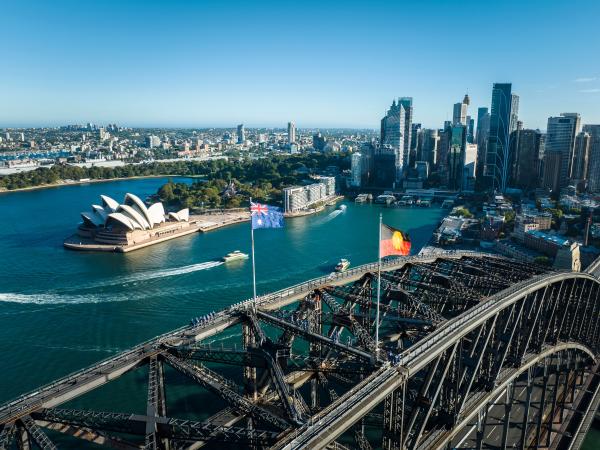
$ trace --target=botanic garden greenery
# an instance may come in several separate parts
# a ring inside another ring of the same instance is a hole
[[[285,187],[303,182],[307,177],[308,173],[322,170],[331,165],[345,169],[348,165],[348,158],[343,155],[319,154],[313,154],[304,156],[282,156],[266,158],[255,160],[243,160],[214,169],[204,180],[191,184],[170,182],[162,186],[157,193],[158,198],[168,205],[175,205],[179,207],[200,207],[211,208],[220,207],[231,208],[247,205],[249,198],[263,202],[279,203],[281,199],[281,191]],[[234,185],[234,193],[227,189],[229,183]]]
[[[207,180],[228,180],[235,179],[245,183],[257,184],[263,186],[268,183],[277,188],[285,184],[296,182],[297,169],[305,167],[309,170],[322,169],[329,165],[336,165],[346,169],[349,165],[348,158],[342,154],[318,154],[314,153],[303,155],[276,155],[265,158],[254,160],[248,158],[224,159],[205,161],[193,161],[159,162],[121,166],[112,168],[94,166],[89,168],[85,168],[69,165],[57,165],[47,168],[39,168],[33,171],[23,172],[0,177],[0,189],[4,188],[8,190],[54,184],[67,180],[77,180],[89,178],[93,180],[102,179],[125,178],[137,176],[166,175],[191,176],[198,176]]]

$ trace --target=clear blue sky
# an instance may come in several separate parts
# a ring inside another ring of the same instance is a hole
[[[3,0],[0,6],[0,127],[95,122],[142,126],[232,126],[242,122],[249,126],[281,126],[294,119],[299,127],[378,127],[379,120],[395,96],[413,96],[415,121],[437,128],[451,115],[453,105],[468,91],[471,97],[471,113],[478,106],[490,106],[492,82],[513,82],[513,90],[521,96],[520,117],[527,127],[545,128],[547,117],[564,112],[581,112],[584,123],[600,123],[600,0],[441,1],[263,1],[121,0],[117,1]]]

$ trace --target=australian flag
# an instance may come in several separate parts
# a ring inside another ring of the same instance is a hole
[[[251,211],[252,227],[253,229],[264,228],[280,228],[284,226],[284,217],[281,208],[272,206],[255,203],[251,203]]]

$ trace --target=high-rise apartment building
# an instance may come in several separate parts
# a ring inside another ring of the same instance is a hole
[[[470,116],[467,116],[466,118],[467,134],[466,139],[467,137],[467,143],[472,144],[476,143],[475,142],[475,135],[474,137],[475,129],[475,123],[474,119]]]
[[[562,156],[560,152],[556,152],[545,152],[543,161],[544,167],[543,171],[542,186],[546,189],[556,192],[560,191],[561,169],[561,162]]]
[[[435,166],[439,137],[437,129],[423,129],[421,132],[421,136],[419,140],[419,145],[417,149],[417,161],[423,161],[428,163],[428,167],[430,170]]]
[[[538,130],[524,129],[513,132],[519,135],[515,140],[516,150],[516,160],[514,178],[514,182],[517,187],[526,191],[537,188],[540,175],[540,153],[542,141],[542,133]]]
[[[519,97],[512,93],[512,83],[495,83],[493,87],[489,134],[486,152],[483,179],[485,188],[503,192],[507,189],[510,177],[513,157],[510,151],[510,134],[517,129]]]
[[[296,126],[294,122],[288,122],[287,129],[288,139],[288,143],[291,144],[296,142]]]
[[[559,187],[565,187],[569,184],[571,164],[574,148],[576,135],[579,133],[581,119],[579,114],[575,113],[562,113],[560,116],[548,118],[547,132],[546,137],[545,148],[546,154],[551,153],[560,153],[561,157],[560,161],[559,176]]]
[[[475,176],[478,184],[482,183],[484,170],[487,145],[489,134],[490,116],[488,107],[480,107],[478,110],[477,121],[476,136],[477,152],[478,150]]]
[[[592,192],[600,192],[600,125],[585,125],[582,130],[590,135],[590,139],[589,143],[588,164],[587,176],[588,182],[588,189]]]
[[[361,153],[355,152],[351,154],[351,174],[350,185],[354,187],[360,187],[362,183],[363,170],[362,163],[362,157]]]
[[[238,144],[242,144],[245,143],[246,138],[245,135],[245,129],[243,124],[239,124],[237,127],[237,142]]]
[[[450,138],[449,149],[447,158],[448,162],[447,166],[448,168],[447,185],[450,190],[461,190],[463,187],[463,178],[466,153],[466,126],[458,124],[453,126],[450,130]]]
[[[589,158],[589,153],[591,137],[589,133],[582,131],[576,135],[574,150],[571,165],[570,180],[576,183],[587,179],[587,175]]]

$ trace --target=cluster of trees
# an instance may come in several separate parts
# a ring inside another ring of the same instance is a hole
[[[29,187],[54,184],[64,180],[127,178],[137,176],[166,175],[191,176],[200,176],[210,180],[216,179],[229,180],[235,179],[244,182],[252,182],[259,185],[269,182],[274,186],[293,183],[297,180],[294,175],[300,168],[305,168],[310,171],[324,168],[329,165],[336,165],[343,169],[348,168],[350,164],[345,154],[314,154],[305,155],[280,155],[254,160],[247,158],[232,159],[226,160],[159,162],[127,165],[111,168],[97,166],[86,168],[63,164],[45,168],[39,168],[33,171],[23,172],[0,177],[0,187],[10,190]]]
[[[306,179],[307,173],[322,170],[331,165],[335,165],[343,169],[349,166],[348,158],[344,155],[320,154],[312,154],[303,156],[281,156],[252,160],[241,160],[234,163],[224,164],[214,168],[206,175],[205,180],[190,184],[169,182],[161,187],[157,193],[158,199],[169,206],[185,208],[233,208],[247,205],[249,198],[262,202],[281,203],[281,190],[289,185],[299,184]],[[234,192],[227,187],[231,182],[234,187]]]

